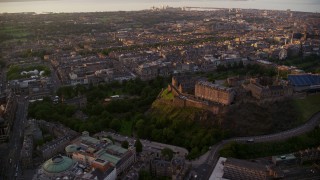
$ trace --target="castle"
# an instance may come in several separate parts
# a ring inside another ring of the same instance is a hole
[[[227,80],[228,84],[235,87],[226,87],[217,83],[217,84],[212,83],[200,77],[186,76],[173,76],[172,79],[172,83],[168,85],[168,92],[171,92],[175,98],[170,102],[176,105],[182,107],[194,107],[203,109],[208,110],[214,113],[214,114],[218,114],[227,110],[227,107],[236,102],[240,103],[243,100],[251,100],[257,102],[276,101],[293,96],[293,88],[285,82],[274,81],[274,79],[265,77],[257,78],[253,78],[249,80],[242,80],[238,78],[232,78]],[[253,99],[249,97],[253,97]]]
[[[205,100],[207,100],[218,103],[224,105],[229,105],[233,102],[235,95],[235,94],[232,88],[228,88],[215,84],[211,83],[207,81],[198,81],[195,86],[195,97]]]
[[[230,105],[234,100],[235,94],[232,88],[228,88],[218,85],[212,83],[198,77],[186,76],[173,76],[172,79],[172,83],[168,85],[168,91],[172,93],[175,97],[172,101],[173,104],[183,107],[194,107],[208,110],[216,114],[221,113],[226,105]]]
[[[250,91],[252,96],[257,99],[260,100],[275,100],[283,98],[292,96],[293,94],[293,89],[291,86],[278,84],[272,84],[272,79],[260,78],[256,78],[254,79],[250,79],[250,81],[248,85],[243,85],[243,86],[246,90]],[[262,81],[270,81],[266,83],[265,83]]]

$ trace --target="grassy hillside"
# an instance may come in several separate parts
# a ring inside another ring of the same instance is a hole
[[[148,112],[145,119],[139,120],[135,126],[137,134],[141,137],[153,139],[153,140],[181,146],[188,148],[191,152],[190,158],[194,158],[207,150],[207,148],[222,139],[230,137],[268,134],[283,131],[297,126],[304,122],[314,113],[320,110],[320,95],[309,96],[305,99],[297,99],[268,103],[262,105],[258,105],[254,103],[245,103],[235,106],[230,107],[226,114],[215,115],[210,112],[196,108],[186,107],[184,108],[175,106],[169,103],[172,98],[166,91],[163,91],[161,101],[157,100],[152,104],[152,108]]]
[[[211,113],[200,109],[188,107],[186,108],[174,107],[171,105],[164,103],[160,101],[155,101],[152,106],[150,110],[146,115],[146,119],[142,119],[137,122],[135,126],[137,134],[141,137],[165,143],[174,144],[180,146],[186,147],[190,151],[189,158],[194,158],[207,151],[209,146],[227,137],[227,131],[222,131],[218,125],[218,118]]]
[[[300,117],[299,115],[299,120],[300,122],[304,122],[310,118],[313,114],[319,111],[320,111],[320,94],[316,94],[314,95],[310,95],[308,96],[304,99],[297,99],[293,100],[293,104],[295,108],[299,111]]]
[[[315,147],[320,145],[320,129],[316,127],[316,129],[308,133],[279,142],[272,142],[252,144],[242,144],[232,143],[225,146],[221,151],[221,156],[227,157],[231,157],[247,159],[274,155],[294,152],[303,149]],[[300,124],[308,120],[312,115],[320,110],[320,94],[315,94],[317,95],[312,95],[308,96],[304,99],[295,99],[291,101],[287,104],[289,108],[293,107],[292,112],[295,111],[297,116],[295,120],[296,124]]]
[[[231,107],[226,114],[221,115],[221,119],[223,128],[232,131],[232,136],[246,136],[267,134],[281,131],[295,127],[299,124],[299,112],[293,104],[292,99],[287,101],[277,102],[271,103],[267,103],[259,106],[254,103],[244,103],[237,106]]]

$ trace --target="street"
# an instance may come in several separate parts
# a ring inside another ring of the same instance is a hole
[[[13,125],[8,147],[8,154],[7,161],[9,166],[7,166],[7,179],[18,179],[18,178],[21,174],[22,173],[19,160],[20,158],[20,152],[22,148],[22,144],[24,135],[24,125],[26,121],[27,111],[27,107],[28,105],[27,100],[25,100],[23,96],[18,99],[18,105],[16,113],[15,121]]]
[[[208,156],[207,152],[204,156],[207,156],[207,158],[201,158],[200,156],[199,160],[195,160],[194,164],[198,164],[199,166],[194,169],[196,173],[196,177],[194,176],[191,178],[198,179],[200,174],[203,179],[210,179],[210,176],[219,158],[219,152],[223,147],[225,145],[231,142],[246,143],[250,140],[250,143],[264,142],[277,141],[284,140],[293,137],[298,136],[304,133],[311,131],[317,126],[319,125],[320,121],[320,112],[318,112],[312,116],[306,123],[298,127],[285,131],[277,133],[266,135],[259,136],[243,137],[238,137],[225,140],[224,140],[217,144],[213,145]],[[206,164],[206,166],[202,165]]]

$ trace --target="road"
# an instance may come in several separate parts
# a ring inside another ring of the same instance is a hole
[[[219,143],[212,146],[206,159],[200,157],[198,161],[197,159],[193,164],[198,164],[199,166],[194,169],[195,173],[192,175],[194,176],[189,179],[199,179],[199,175],[200,176],[204,177],[200,179],[209,179],[212,172],[219,157],[219,152],[222,148],[225,145],[232,142],[245,143],[249,142],[247,141],[249,140],[253,140],[253,143],[262,142],[278,141],[283,140],[300,135],[313,130],[316,126],[319,126],[320,122],[320,112],[317,112],[304,124],[296,128],[277,133],[266,135],[257,136],[243,137],[238,137],[225,140]],[[193,178],[196,176],[198,178]],[[206,172],[205,174],[202,172]]]
[[[10,136],[8,150],[9,150],[8,155],[7,161],[9,166],[7,168],[7,175],[8,179],[14,179],[21,175],[21,169],[19,160],[20,158],[20,152],[22,148],[22,145],[24,134],[23,135],[24,129],[24,125],[26,121],[27,112],[28,106],[27,100],[25,100],[23,96],[18,99],[18,106],[17,108],[15,120],[13,125],[13,129]]]

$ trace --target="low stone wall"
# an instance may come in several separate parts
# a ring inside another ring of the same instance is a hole
[[[209,105],[205,104],[202,102],[189,99],[182,99],[178,97],[176,97],[172,100],[168,100],[160,99],[156,100],[160,102],[160,103],[168,105],[182,108],[185,107],[193,107],[210,111],[214,113],[214,114],[218,114],[218,113],[222,112],[222,107],[218,105]]]

